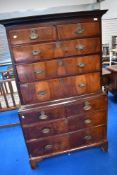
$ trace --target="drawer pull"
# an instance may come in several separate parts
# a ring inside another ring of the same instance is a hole
[[[85,124],[90,124],[91,122],[91,120],[89,119],[87,119],[85,120],[84,121]]]
[[[31,40],[35,40],[38,39],[39,36],[36,30],[34,29],[32,30],[31,31],[30,36],[29,36]]]
[[[45,150],[49,150],[53,148],[53,145],[49,144],[44,147]]]
[[[40,69],[36,70],[33,72],[36,74],[43,74],[44,72],[44,70]]]
[[[81,62],[77,64],[78,67],[83,68],[87,65],[85,64],[87,63]]]
[[[48,119],[48,117],[43,110],[42,112],[41,110],[41,116],[40,114],[39,119],[44,120]]]
[[[84,105],[83,109],[86,111],[90,110],[92,108],[89,102],[87,100],[85,103],[84,101]]]
[[[43,134],[47,134],[51,131],[50,130],[49,128],[46,128],[42,129],[42,131]]]
[[[88,135],[84,137],[85,141],[86,139],[87,141],[92,139],[92,136]]]
[[[75,48],[79,51],[83,50],[85,47],[85,46],[81,44],[77,44]]]
[[[47,91],[46,90],[42,90],[38,92],[38,95],[44,96],[43,95],[47,94]]]
[[[75,31],[76,34],[82,34],[85,30],[86,29],[82,28],[81,24],[79,23],[78,22],[77,27]]]
[[[86,83],[82,82],[79,84],[80,89],[81,88],[82,88],[86,87]]]
[[[58,59],[57,62],[57,63],[59,66],[63,66],[64,64],[64,63],[62,59]]]
[[[42,52],[39,50],[33,50],[32,53],[33,56],[36,56],[40,54]]]

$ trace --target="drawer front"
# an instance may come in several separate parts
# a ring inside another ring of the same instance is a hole
[[[68,131],[67,126],[67,119],[64,119],[64,118],[60,120],[54,120],[47,122],[43,122],[36,124],[32,124],[30,127],[30,124],[26,126],[26,124],[23,128],[26,140],[35,139],[42,138],[40,137],[45,137],[58,134],[62,133],[66,133]]]
[[[22,83],[30,82],[38,80],[42,80],[50,78],[62,77],[70,75],[74,75],[86,73],[90,72],[99,71],[100,69],[100,56],[98,55],[92,55],[90,56],[78,57],[74,57],[70,58],[60,59],[44,62],[40,62],[31,64],[23,65],[17,65],[16,67],[18,75],[19,81]]]
[[[84,75],[70,77],[58,79],[56,79],[34,83],[21,84],[20,86],[23,102],[23,104],[29,104],[37,102],[46,101],[62,98],[67,97],[84,94],[91,93],[95,92],[100,90],[100,73],[92,73]],[[96,86],[92,86],[93,83]]]
[[[106,139],[106,128],[105,126],[102,126],[98,127],[88,128],[84,130],[77,131],[60,136],[54,136],[42,139],[38,140],[40,141],[27,142],[28,152],[29,150],[30,155],[34,157],[44,155],[46,155],[63,151],[71,149],[76,148],[83,146],[87,146],[94,143],[100,142]]]
[[[98,91],[99,89],[100,91],[100,85],[101,87],[100,82],[100,73],[92,73],[84,75],[76,76],[75,80],[75,84],[78,95],[86,94]],[[92,86],[93,85],[95,86]]]
[[[65,24],[57,25],[58,32],[59,38],[60,39],[74,38],[87,37],[98,35],[100,34],[100,26],[99,22],[95,22],[91,21],[93,22],[83,22],[79,23],[81,22],[70,24]]]
[[[36,61],[43,60],[47,59],[64,57],[78,55],[95,53],[100,52],[100,38],[90,38],[86,39],[82,39],[66,41],[62,41],[54,43],[42,44],[29,45],[17,47],[15,47],[11,50],[13,50],[13,56],[16,63],[31,63]]]
[[[32,157],[33,156],[39,156],[43,155],[50,154],[57,152],[62,151],[69,149],[69,136],[58,136],[60,137],[55,136],[50,138],[45,138],[39,141],[31,142],[32,143],[27,143],[28,149]]]
[[[96,127],[88,128],[84,130],[75,132],[70,134],[70,144],[71,148],[75,148],[79,146],[84,146],[98,142],[100,142],[104,140],[105,138],[106,140],[106,127],[104,126],[99,126],[101,127]]]
[[[96,126],[106,124],[106,111],[104,110],[100,111],[98,111],[87,114],[79,114],[72,117],[68,117],[68,125],[69,131],[74,131],[79,130],[85,128]]]
[[[79,115],[71,117],[65,118],[58,120],[54,120],[47,122],[40,122],[33,124],[31,123],[27,123],[27,125],[23,125],[23,129],[26,140],[35,139],[36,139],[40,138],[54,135],[58,134],[65,133],[72,131],[74,131],[82,129],[99,125],[106,124],[106,111],[102,110],[104,111],[100,111],[93,113],[88,114],[90,115]]]
[[[84,99],[81,99],[80,103],[78,100],[78,102],[70,103],[67,105],[66,106],[66,114],[69,118],[69,116],[78,115],[80,113],[87,114],[91,112],[95,112],[96,110],[105,109],[107,108],[107,96],[103,95],[96,97],[92,97]]]
[[[20,115],[20,119],[22,124],[25,125],[41,122],[50,121],[55,119],[64,118],[65,116],[65,110],[63,106],[59,105],[59,107],[52,107],[48,109],[46,108],[44,108],[41,110],[42,109],[38,110],[39,109],[31,111],[27,112],[28,111],[24,112],[22,112],[18,115]]]
[[[10,30],[9,33],[10,43],[14,45],[19,44],[30,43],[34,42],[49,41],[56,40],[56,30],[54,26],[38,26],[33,28],[31,27],[27,28],[23,28],[16,30]]]

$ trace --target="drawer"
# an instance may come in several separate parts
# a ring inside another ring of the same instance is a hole
[[[27,144],[28,150],[31,156],[34,157],[44,155],[53,154],[51,153],[55,154],[55,153],[71,149],[90,145],[91,144],[97,143],[102,141],[106,139],[106,128],[105,126],[102,126],[98,127],[88,128],[84,130],[77,131],[70,133],[62,135],[49,137],[34,141],[27,141]]]
[[[17,47],[12,48],[13,54],[14,59],[16,63],[29,63],[36,62],[36,61],[49,59],[56,58],[72,56],[77,55],[93,54],[99,52],[100,52],[100,38],[89,38],[87,39],[81,39],[65,41],[55,42],[43,44],[36,44],[28,45]]]
[[[68,24],[63,24],[57,25],[59,39],[77,38],[84,37],[88,37],[98,35],[100,34],[100,25],[98,21],[97,22],[91,21],[89,22],[80,22]]]
[[[92,55],[88,56],[80,57],[76,57],[61,59],[53,60],[44,62],[40,62],[31,64],[17,65],[16,67],[19,80],[22,83],[31,82],[33,81],[42,80],[50,78],[62,77],[66,76],[73,75],[81,74],[90,72],[99,71],[100,69],[100,55]]]
[[[98,91],[101,89],[100,80],[100,73],[91,73],[87,74],[78,76],[75,77],[75,83],[77,94],[79,95],[91,93]],[[92,86],[93,85],[95,86]]]
[[[78,114],[74,116],[70,117],[68,117],[68,125],[69,131],[74,131],[79,130],[85,128],[96,126],[106,124],[106,111],[104,110],[101,111],[91,112],[88,114]]]
[[[67,124],[67,119],[63,118],[64,119],[56,120],[52,120],[48,122],[35,123],[35,124],[30,125],[30,123],[26,124],[28,125],[23,126],[23,129],[26,140],[35,139],[36,139],[40,138],[54,135],[62,133],[66,133],[68,131]]]
[[[74,132],[70,134],[70,144],[71,148],[76,148],[80,146],[87,146],[94,143],[100,142],[106,139],[106,127],[104,126],[99,126],[101,127],[96,127],[88,128],[84,130]]]
[[[67,135],[65,136],[55,136],[47,138],[41,139],[40,141],[36,141],[28,143],[27,141],[27,144],[28,150],[32,157],[40,156],[43,155],[41,156],[48,154],[50,154],[63,151],[69,149],[69,136]]]
[[[106,111],[102,110],[104,111],[98,111],[94,113],[90,113],[89,115],[83,114],[71,117],[65,118],[58,120],[54,120],[43,122],[39,122],[34,124],[30,123],[23,125],[23,129],[26,140],[36,139],[40,138],[54,135],[58,134],[65,133],[82,129],[95,126],[98,125],[106,124]]]
[[[58,79],[55,79],[46,81],[42,81],[34,83],[21,84],[20,86],[22,98],[23,100],[23,104],[28,104],[45,101],[53,100],[61,98],[68,97],[90,93],[92,93],[100,90],[100,73],[89,73],[89,74],[77,76],[70,77]],[[91,85],[94,84],[94,86]]]
[[[98,96],[90,97],[82,99],[79,101],[67,104],[65,108],[66,108],[66,114],[68,117],[71,116],[81,114],[79,113],[87,114],[91,112],[95,112],[96,110],[105,109],[107,108],[107,96],[105,95],[102,95]]]
[[[19,44],[30,43],[34,42],[49,41],[56,40],[56,30],[54,26],[48,26],[44,25],[46,26],[38,26],[23,28],[18,29],[14,30],[10,30],[9,33],[10,43],[13,45]]]
[[[34,109],[29,111],[21,112],[19,113],[21,122],[24,126],[25,125],[41,122],[50,121],[55,119],[64,118],[65,116],[65,111],[63,106],[59,105],[59,107],[52,107],[48,108],[44,107],[46,108],[43,107],[42,109]]]

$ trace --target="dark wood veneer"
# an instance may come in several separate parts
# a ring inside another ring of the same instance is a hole
[[[26,83],[41,80],[45,80],[53,78],[62,77],[73,75],[82,74],[92,72],[100,71],[100,56],[98,55],[89,55],[91,56],[77,57],[66,58],[62,59],[60,58],[56,60],[52,60],[44,62],[41,62],[29,64],[21,64],[16,66],[18,77],[20,83]]]
[[[22,106],[19,111],[19,115],[27,147],[29,154],[31,167],[35,168],[38,161],[39,161],[43,158],[59,154],[93,146],[100,146],[103,151],[107,151],[108,145],[106,136],[107,124],[106,118],[107,114],[107,99],[106,95],[102,93],[101,86],[101,57],[102,53],[101,48],[101,16],[108,10],[94,10],[96,11],[73,12],[67,13],[46,15],[30,17],[18,18],[0,21],[6,28],[8,40],[16,77],[16,80]]]

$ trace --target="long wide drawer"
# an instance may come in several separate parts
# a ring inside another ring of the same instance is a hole
[[[52,120],[64,118],[66,117],[77,116],[81,114],[85,115],[84,116],[92,112],[94,113],[99,110],[107,109],[107,96],[101,93],[102,94],[90,96],[82,98],[78,98],[72,102],[66,101],[66,103],[62,102],[56,104],[56,105],[51,103],[51,106],[46,105],[46,104],[43,106],[39,105],[41,106],[31,108],[31,106],[28,110],[24,110],[19,112],[21,123],[24,125],[32,124],[34,123],[47,122]]]
[[[95,38],[80,39],[65,41],[61,41],[49,43],[27,45],[23,46],[15,47],[12,48],[14,60],[17,63],[30,63],[35,62],[41,60],[41,61],[54,58],[61,58],[71,56],[83,55],[88,54],[93,54],[101,51],[100,48],[100,38]]]
[[[44,62],[40,62],[31,64],[25,64],[17,65],[16,67],[19,81],[22,83],[33,82],[38,80],[42,80],[47,79],[61,77],[72,75],[74,75],[86,73],[98,71],[100,70],[100,55],[92,55],[88,56],[80,57],[76,57],[61,59],[53,60]]]
[[[87,74],[78,76],[66,77],[68,78],[55,79],[46,81],[42,81],[34,83],[21,84],[20,86],[22,98],[23,100],[23,104],[28,104],[40,102],[45,101],[53,100],[62,98],[66,97],[70,97],[72,96],[85,94],[92,93],[99,91],[101,89],[100,80],[100,73],[91,73]]]
[[[26,140],[36,139],[49,136],[55,135],[63,133],[65,133],[82,129],[95,126],[106,124],[106,111],[104,110],[100,111],[96,111],[95,113],[91,113],[86,115],[87,114],[80,114],[76,116],[65,118],[64,118],[57,120],[53,120],[46,122],[39,122],[34,124],[28,123],[26,124],[28,125],[22,125],[24,133]]]
[[[27,145],[30,155],[33,157],[39,156],[46,155],[54,153],[60,152],[71,149],[81,147],[100,142],[106,139],[106,128],[105,126],[101,126],[99,127],[87,128],[87,129],[79,131],[71,132],[73,133],[68,133],[63,135],[55,136],[50,137],[41,139],[36,141],[28,142],[27,141]]]

